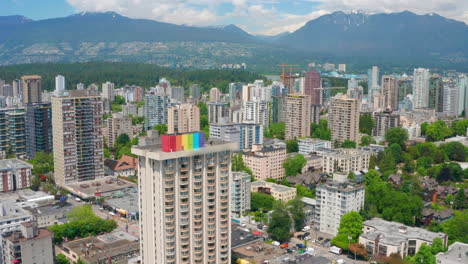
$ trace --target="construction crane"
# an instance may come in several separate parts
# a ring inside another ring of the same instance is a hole
[[[292,76],[293,67],[299,67],[302,65],[292,65],[282,64],[280,65],[276,65],[282,67],[282,74],[281,76],[283,84],[286,84],[286,76],[287,78],[286,71],[286,67],[290,67],[290,75],[287,76]]]

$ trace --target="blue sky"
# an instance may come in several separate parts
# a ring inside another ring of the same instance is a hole
[[[178,24],[201,25],[199,26],[213,25],[235,24],[251,33],[270,35],[278,34],[283,32],[296,30],[310,20],[337,10],[348,11],[357,9],[370,13],[411,11],[419,14],[434,13],[462,21],[468,22],[468,0],[406,0],[402,1],[388,0],[0,0],[0,16],[7,15],[22,15],[34,19],[42,19],[66,16],[77,12],[88,11],[94,12],[113,11],[132,18],[143,18]]]

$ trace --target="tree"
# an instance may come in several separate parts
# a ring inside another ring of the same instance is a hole
[[[380,171],[385,174],[386,173],[395,173],[397,169],[396,164],[396,162],[392,154],[386,153],[384,156],[384,157],[379,164]]]
[[[319,123],[317,127],[313,132],[311,131],[312,134],[311,135],[312,137],[317,138],[324,140],[331,140],[331,130],[332,129],[328,128],[328,121],[325,119],[320,119]]]
[[[165,124],[157,124],[159,125],[155,125],[153,129],[158,131],[160,135],[166,135],[167,133],[167,125]]]
[[[447,154],[449,159],[452,160],[458,161],[462,161],[462,162],[466,160],[467,152],[465,149],[464,145],[459,142],[451,142],[446,144],[445,145],[444,143],[443,148]]]
[[[380,176],[378,172],[374,169],[371,169],[365,174],[364,179],[364,183],[366,186],[369,185],[380,182],[382,181]]]
[[[243,163],[242,153],[237,153],[232,156],[232,161],[231,170],[234,171],[243,171],[247,173],[253,177],[253,174],[251,170],[247,167],[246,166],[244,162]]]
[[[360,234],[362,233],[363,220],[361,215],[357,212],[352,211],[347,213],[342,216],[338,230],[337,236],[334,237],[331,242],[332,244],[344,249],[348,249],[349,245],[352,243],[356,243]]]
[[[274,183],[276,184],[277,182],[278,181],[272,178],[268,178],[264,181]]]
[[[390,155],[391,155],[396,163],[401,163],[403,160],[403,152],[401,147],[399,144],[393,143],[384,151]]]
[[[255,192],[251,192],[251,210],[253,211],[257,211],[261,210],[264,211],[268,211],[272,210],[275,200],[272,196],[267,194]]]
[[[443,140],[451,135],[452,135],[452,131],[447,127],[446,123],[442,120],[439,120],[434,123],[429,125],[428,126],[426,132],[426,137],[428,141],[439,141]]]
[[[442,232],[448,235],[449,240],[449,244],[458,241],[464,243],[468,243],[468,232],[465,231],[468,230],[468,213],[467,209],[462,211],[454,211],[454,217],[438,225],[431,225],[430,227],[431,231],[438,232]]]
[[[40,187],[41,183],[41,178],[38,176],[33,176],[31,182],[31,187],[30,185],[31,190],[36,191],[38,191]]]
[[[60,253],[61,254],[57,254],[55,258],[55,264],[70,264],[70,262],[66,257],[64,254]]]
[[[357,255],[361,257],[359,258],[367,258],[367,252],[365,246],[365,245],[358,243],[354,243],[349,245],[349,251],[356,254]]]
[[[286,206],[283,202],[277,202],[274,207],[273,213],[271,215],[271,219],[267,231],[270,235],[272,239],[281,242],[287,241],[291,236],[290,232],[291,226],[291,219]]]
[[[75,263],[78,264],[88,264],[86,262],[81,259],[77,259],[79,260]]]
[[[375,169],[376,165],[376,159],[374,155],[371,155],[369,161],[369,169]]]
[[[351,140],[344,140],[344,141],[341,145],[342,148],[356,148],[356,142]]]
[[[448,194],[445,198],[445,204],[450,206],[452,204],[454,200],[454,196],[452,194]]]
[[[284,139],[285,133],[285,123],[283,122],[279,122],[281,123],[276,123],[270,124],[270,126],[266,129],[264,131],[264,136],[268,138],[275,138]]]
[[[371,144],[375,144],[375,140],[370,136],[369,136],[366,135],[361,137],[361,141],[360,146],[369,146]]]
[[[455,136],[462,136],[466,135],[466,133],[468,126],[468,119],[463,119],[465,120],[461,120],[452,122],[452,124],[451,128]]]
[[[285,172],[286,176],[295,176],[299,173],[301,173],[302,169],[307,162],[307,161],[302,154],[298,154],[293,157],[289,157],[284,161],[283,166],[285,168]]]
[[[442,239],[438,237],[436,238],[434,238],[430,247],[431,247],[431,252],[434,256],[435,255],[441,252],[445,252],[446,250],[446,246],[445,248],[444,243]]]
[[[424,136],[426,135],[427,129],[429,125],[427,122],[423,122],[420,126],[421,130],[421,135]]]
[[[294,187],[296,187],[296,195],[300,197],[316,198],[315,197],[315,189],[309,190],[308,187],[306,187],[300,184],[298,184]]]
[[[298,152],[299,150],[298,142],[295,140],[288,140],[286,141],[287,149],[287,153],[291,153]]]
[[[205,102],[201,101],[198,104],[198,105],[200,112],[200,116],[204,115],[206,116],[208,115],[208,111],[207,104]]]
[[[432,254],[431,249],[431,247],[424,243],[420,246],[420,247],[418,251],[414,257],[415,261],[415,263],[434,264],[436,263],[436,260],[434,254]]]
[[[305,219],[306,217],[304,211],[304,202],[297,198],[288,202],[289,208],[288,206],[289,212],[293,220],[294,228],[297,232],[301,230],[304,226]]]
[[[370,113],[360,114],[359,127],[359,131],[360,133],[364,133],[370,135],[372,134],[372,129],[373,129],[375,124],[374,119],[373,119],[371,114]]]
[[[405,149],[405,144],[408,139],[408,133],[406,129],[400,127],[396,127],[391,129],[390,129],[386,132],[385,137],[385,139],[389,145],[393,144],[394,143],[400,145],[401,149]]]
[[[403,156],[402,154],[404,164],[403,167],[403,171],[407,173],[412,173],[415,171],[416,167],[415,163],[414,162],[413,157],[408,153],[403,153]]]
[[[53,153],[41,152],[37,152],[34,157],[34,159],[30,160],[30,162],[33,166],[33,168],[32,173],[36,175],[43,174],[53,171],[54,171],[54,162]]]
[[[121,145],[125,145],[129,143],[130,142],[130,138],[129,137],[126,133],[123,133],[119,135],[116,140],[115,144]]]
[[[456,194],[453,199],[453,206],[455,209],[462,210],[466,208],[468,208],[467,203],[467,198],[465,193],[464,188],[460,188],[458,192]]]

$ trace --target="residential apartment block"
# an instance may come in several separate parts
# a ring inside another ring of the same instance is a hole
[[[3,263],[20,263],[49,264],[54,263],[55,258],[53,238],[53,233],[46,229],[38,229],[36,222],[23,222],[20,226],[20,231],[14,231],[6,234],[2,237],[0,239],[3,245]]]
[[[337,182],[327,182],[316,187],[316,198],[315,223],[319,228],[320,231],[334,236],[337,234],[340,222],[343,215],[349,212],[354,211],[358,212],[364,207],[365,187],[363,186],[348,182],[341,183]]]
[[[231,262],[230,251],[230,240],[231,226],[230,219],[231,153],[237,149],[237,143],[226,143],[214,140],[205,141],[203,132],[178,135],[161,135],[161,143],[157,145],[134,147],[131,152],[138,156],[139,162],[138,176],[140,191],[140,252],[142,263],[152,263],[179,264],[186,263],[209,264],[227,264]]]
[[[168,107],[167,112],[168,121],[167,125],[168,129],[168,134],[181,133],[193,132],[200,131],[200,111],[198,106],[193,104],[182,104],[178,105],[175,105]]]
[[[294,94],[286,96],[285,123],[285,138],[286,140],[310,136],[310,123],[311,119],[310,115],[311,107],[311,100],[309,95]]]
[[[23,104],[24,105],[26,105],[30,103],[39,103],[42,101],[41,97],[42,95],[41,76],[35,75],[31,75],[29,76],[22,76],[21,78],[21,82],[23,93],[23,98],[22,96]]]
[[[251,194],[251,177],[248,173],[244,172],[232,172],[233,179],[231,185],[231,212],[238,216],[243,216],[246,212],[250,210],[251,197],[250,192]]]
[[[360,141],[359,132],[360,100],[353,99],[346,95],[340,93],[331,99],[329,116],[328,125],[331,130],[331,140],[334,141],[342,142],[345,140],[350,140],[354,141],[358,143]]]
[[[459,242],[455,242],[449,246],[447,251],[445,252],[441,252],[436,255],[436,263],[439,264],[457,264],[468,263],[468,244]]]
[[[243,123],[260,124],[264,126],[262,127],[268,127],[269,125],[269,103],[266,101],[246,101],[248,102],[244,102],[244,107],[243,112],[244,110],[243,119]]]
[[[272,178],[278,180],[282,180],[285,176],[285,170],[283,166],[283,163],[287,157],[286,148],[284,147],[266,146],[260,149],[253,149],[252,151],[244,152],[242,156],[243,156],[243,160],[246,166],[251,169],[256,180],[265,180],[268,178]]]
[[[54,153],[55,180],[58,185],[65,186],[71,183],[96,179],[104,176],[103,137],[102,129],[103,125],[102,115],[103,111],[102,106],[102,100],[100,96],[89,96],[87,90],[77,90],[73,91],[69,91],[67,96],[52,98],[52,122],[54,143],[53,147]]]
[[[30,187],[31,183],[31,179],[32,171],[33,166],[26,162],[22,161],[18,159],[4,159],[0,161],[0,192],[5,192],[14,191]]]
[[[30,104],[26,106],[26,120],[25,125],[27,142],[26,140],[26,149],[27,155],[29,159],[33,159],[37,152],[52,152],[53,147],[52,134],[52,109],[50,103],[39,103],[35,104]]]
[[[388,130],[400,126],[400,116],[398,112],[393,112],[390,110],[384,110],[386,111],[378,112],[374,113],[375,126],[374,127],[372,131],[373,136],[378,136],[383,137]]]
[[[133,137],[132,118],[128,116],[125,116],[121,113],[113,113],[112,116],[107,119],[107,127],[105,137],[106,142],[109,147],[113,147],[114,146],[117,139],[121,134],[127,134],[131,140]]]
[[[438,238],[442,239],[444,247],[446,247],[448,242],[448,236],[443,233],[437,233],[426,230],[422,228],[406,226],[400,223],[387,221],[380,218],[373,218],[363,223],[363,232],[359,238],[359,243],[365,245],[368,255],[375,256],[389,256],[393,253],[398,254],[403,258],[410,256],[414,256],[422,244],[426,244],[431,245],[434,239]]]
[[[372,152],[358,149],[339,148],[341,149],[328,150],[324,150],[319,154],[323,157],[322,162],[322,168],[323,172],[328,173],[332,173],[338,171],[345,173],[360,171],[365,170],[369,168],[369,163]]]
[[[210,138],[219,139],[223,141],[232,142],[238,142],[240,150],[250,150],[253,145],[263,145],[263,126],[259,124],[228,123],[223,124],[210,124]]]
[[[295,199],[297,193],[296,188],[288,187],[286,186],[273,183],[264,181],[256,181],[251,183],[251,192],[255,192],[264,193],[272,196],[275,200],[279,200],[285,202]]]
[[[229,110],[228,103],[226,102],[209,102],[207,103],[208,111],[208,121],[210,124],[213,123],[224,123],[228,121],[229,119]]]
[[[328,141],[315,138],[306,138],[302,139],[299,139],[298,142],[299,150],[299,154],[305,155],[309,155],[311,153],[316,152],[320,149],[331,149],[331,141]]]
[[[146,129],[151,129],[155,126],[159,124],[167,124],[167,109],[169,101],[169,96],[166,95],[162,89],[153,89],[145,95],[145,125]]]

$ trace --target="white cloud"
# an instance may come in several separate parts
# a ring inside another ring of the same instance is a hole
[[[356,9],[371,13],[390,12],[399,12],[407,10],[420,14],[435,13],[468,23],[468,0],[463,0],[67,0],[78,11],[92,11],[96,12],[115,11],[123,15],[135,18],[146,18],[170,23],[196,25],[207,25],[224,24],[228,21],[233,22],[251,33],[273,35],[288,31],[293,31],[301,27],[308,21],[328,13],[339,10],[348,11]],[[300,3],[314,2],[315,10],[303,15],[294,14],[294,2]],[[223,15],[218,13],[218,7],[224,3],[230,3],[233,7],[233,11]],[[284,2],[290,4],[288,10],[284,10]],[[322,3],[316,6],[317,1]]]

